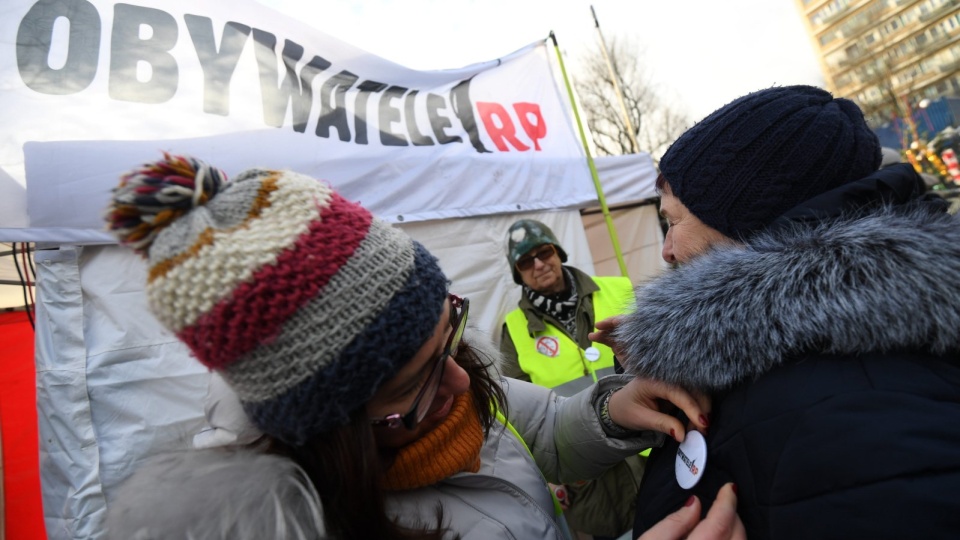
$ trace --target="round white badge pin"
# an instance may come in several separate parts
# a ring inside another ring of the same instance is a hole
[[[702,476],[705,469],[707,458],[707,447],[704,437],[698,431],[692,430],[686,434],[684,440],[678,448],[675,463],[675,472],[678,483],[684,489],[689,489],[695,486]]]
[[[584,350],[584,354],[585,358],[589,361],[594,362],[600,359],[601,354],[598,348],[591,346]]]

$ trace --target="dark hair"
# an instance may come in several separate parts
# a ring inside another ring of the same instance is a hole
[[[661,172],[657,177],[655,183],[655,188],[658,194],[662,195],[665,187],[669,184],[666,179]]]
[[[327,533],[336,538],[356,539],[440,539],[444,534],[442,505],[438,502],[435,525],[410,528],[400,525],[388,517],[385,511],[386,494],[380,483],[391,458],[379,451],[365,409],[361,407],[351,413],[349,423],[320,436],[312,437],[305,445],[293,447],[274,439],[273,450],[289,456],[302,467],[320,495]],[[485,437],[496,424],[496,410],[506,415],[506,398],[493,367],[493,360],[471,346],[464,340],[461,344],[455,361],[470,375],[470,389]]]

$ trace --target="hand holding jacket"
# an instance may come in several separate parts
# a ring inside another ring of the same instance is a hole
[[[674,513],[669,515],[643,534],[637,540],[747,540],[744,526],[736,512],[737,499],[734,484],[728,483],[721,488],[706,517],[701,521],[701,503],[698,497],[691,495],[686,504]]]
[[[707,427],[710,408],[710,402],[707,396],[694,394],[674,385],[654,380],[637,377],[629,381],[626,386],[614,392],[609,400],[609,414],[612,421],[619,426],[629,430],[638,431],[649,430],[661,432],[682,443],[687,429],[677,418],[660,410],[663,400],[674,405],[684,412],[691,421],[694,428],[705,433]]]

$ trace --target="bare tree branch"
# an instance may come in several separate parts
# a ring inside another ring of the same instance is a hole
[[[609,57],[622,92],[625,107],[632,123],[640,151],[649,153],[657,161],[669,146],[691,123],[686,113],[663,98],[656,85],[642,65],[642,55],[638,46],[631,40],[609,39],[607,43]],[[580,56],[579,69],[573,82],[594,144],[599,155],[620,155],[634,152],[629,132],[600,43],[596,42],[596,47]]]

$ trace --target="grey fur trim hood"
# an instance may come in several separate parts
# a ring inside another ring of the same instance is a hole
[[[765,373],[784,362],[808,354],[850,354],[899,350],[921,350],[942,354],[960,349],[960,219],[913,203],[905,206],[885,207],[865,216],[839,218],[814,225],[797,225],[754,237],[747,245],[721,246],[664,276],[637,288],[637,308],[624,318],[614,335],[623,348],[627,372],[674,383],[689,389],[704,391],[721,390]]]

